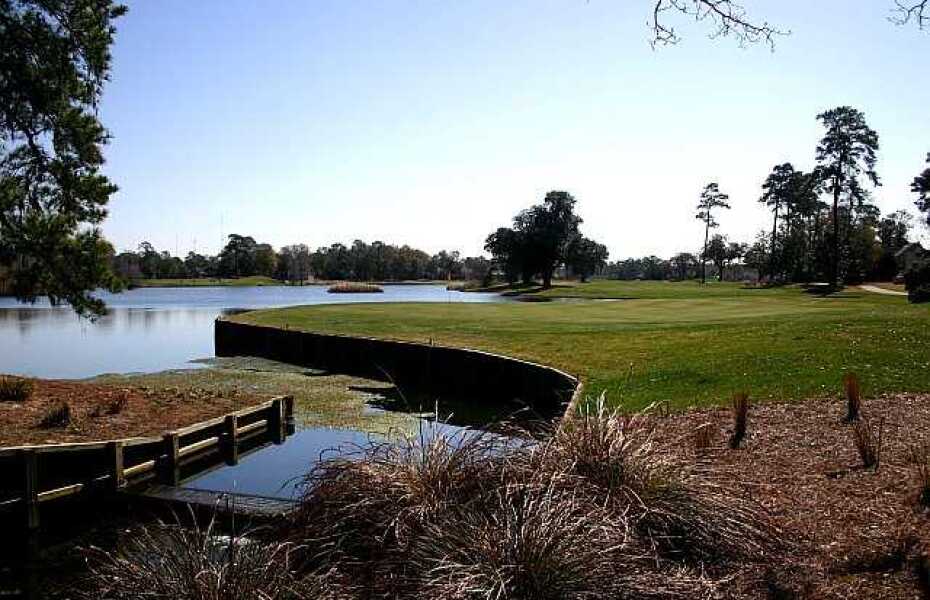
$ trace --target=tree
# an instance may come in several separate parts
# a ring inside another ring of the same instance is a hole
[[[281,249],[278,267],[283,279],[290,281],[303,282],[309,278],[311,271],[311,255],[309,247],[303,244],[297,244],[286,246]]]
[[[700,200],[697,207],[698,211],[695,218],[702,221],[705,225],[705,235],[701,260],[701,280],[702,284],[706,284],[706,262],[708,254],[708,241],[710,229],[719,227],[719,223],[714,219],[713,212],[716,208],[725,209],[730,209],[730,205],[727,202],[729,195],[720,192],[718,183],[713,182],[708,184],[701,193]]]
[[[605,265],[609,254],[605,246],[578,234],[569,243],[566,251],[565,264],[571,269],[573,273],[579,276],[581,282],[586,282],[589,277],[594,274]]]
[[[39,295],[47,295],[52,304],[69,303],[79,315],[98,315],[104,311],[104,303],[90,294],[99,287],[118,287],[108,262],[113,249],[103,238],[98,226],[106,216],[106,203],[117,188],[100,172],[108,134],[97,118],[97,109],[111,66],[110,48],[115,32],[112,22],[125,13],[126,8],[109,0],[1,0],[0,5],[0,141],[0,266],[10,270],[12,292],[21,300],[34,302]]]
[[[762,187],[764,192],[759,201],[770,207],[773,213],[773,220],[771,240],[769,275],[774,278],[778,269],[778,252],[777,247],[779,218],[783,219],[786,223],[785,237],[789,236],[792,222],[791,209],[799,205],[805,200],[801,197],[810,190],[809,181],[805,174],[796,170],[790,162],[775,166]]]
[[[848,106],[842,106],[818,115],[827,131],[816,150],[819,177],[826,190],[832,194],[832,229],[829,281],[831,286],[840,286],[840,249],[848,244],[848,226],[845,231],[847,239],[842,243],[839,211],[841,198],[845,197],[849,223],[869,198],[858,179],[863,175],[875,186],[881,185],[875,168],[877,160],[876,154],[879,147],[878,134],[866,124],[864,113]]]
[[[930,166],[915,178],[912,184],[911,190],[918,195],[918,199],[914,202],[920,211],[926,214],[926,223],[930,227]],[[927,154],[927,163],[930,164],[930,153]]]
[[[270,244],[256,244],[253,253],[253,264],[254,274],[270,277],[274,275],[277,264],[277,256]]]
[[[729,249],[726,237],[716,233],[707,243],[704,253],[704,257],[705,263],[708,259],[715,265],[717,272],[718,280],[722,281],[724,273],[725,267],[729,259]],[[702,268],[702,278],[703,276],[703,266]]]
[[[520,213],[514,220],[515,228],[522,232],[526,246],[525,259],[530,261],[533,272],[541,275],[544,289],[550,287],[554,271],[564,259],[568,243],[578,232],[582,219],[574,213],[575,200],[569,193],[562,191],[552,191],[547,193],[542,204],[536,205]]]
[[[230,234],[226,245],[220,253],[219,258],[221,273],[227,276],[248,276],[254,274],[255,262],[256,241],[250,236],[244,236],[237,234]]]
[[[671,258],[670,265],[676,279],[682,280],[689,279],[696,268],[698,260],[692,253],[678,253]]]

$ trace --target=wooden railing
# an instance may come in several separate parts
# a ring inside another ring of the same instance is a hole
[[[275,443],[283,442],[293,418],[293,396],[282,396],[248,408],[166,433],[160,438],[135,438],[85,443],[39,445],[0,448],[0,512],[24,510],[26,528],[35,529],[39,527],[39,506],[47,502],[84,493],[114,491],[153,479],[168,485],[179,485],[182,467],[216,450],[226,463],[234,464],[238,459],[239,443],[266,432]]]

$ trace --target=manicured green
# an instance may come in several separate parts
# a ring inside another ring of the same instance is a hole
[[[251,276],[238,278],[187,278],[143,279],[133,280],[131,284],[134,287],[199,287],[252,286],[280,286],[287,285],[287,283],[264,276]]]
[[[675,407],[724,403],[735,391],[746,390],[756,399],[797,399],[837,395],[844,371],[859,373],[866,393],[930,390],[930,309],[907,304],[905,298],[885,296],[852,289],[832,297],[814,297],[797,288],[745,289],[735,284],[710,284],[703,288],[693,283],[624,282],[599,281],[570,288],[575,296],[642,297],[635,300],[568,300],[538,303],[464,304],[376,304],[300,307],[259,311],[238,315],[236,320],[307,330],[422,341],[483,349],[550,364],[583,377],[589,396],[604,392],[611,402],[635,409],[657,401],[668,401]],[[556,289],[544,294],[566,293],[567,289]]]

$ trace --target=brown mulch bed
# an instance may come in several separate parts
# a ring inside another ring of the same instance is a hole
[[[268,398],[234,392],[222,395],[202,389],[129,387],[112,386],[60,380],[33,380],[34,388],[31,398],[22,402],[0,401],[0,446],[94,441],[132,437],[157,436],[165,431],[182,427],[259,403]],[[66,425],[50,427],[40,424],[49,411],[65,403],[69,406],[71,422]]]
[[[801,403],[760,405],[750,408],[747,439],[737,451],[726,448],[732,420],[729,409],[699,410],[665,417],[656,432],[660,446],[669,448],[672,460],[684,464],[707,463],[718,472],[719,483],[736,488],[769,509],[790,547],[784,556],[773,556],[767,566],[747,566],[730,587],[741,598],[930,598],[930,514],[916,502],[919,488],[913,448],[930,445],[930,395],[899,394],[863,401],[862,413],[876,431],[883,419],[881,459],[878,470],[863,468],[852,437],[852,425],[844,422],[845,400],[813,400]],[[697,450],[694,441],[694,429],[709,422],[715,435],[711,449]]]

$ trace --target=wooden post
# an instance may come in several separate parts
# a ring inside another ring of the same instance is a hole
[[[284,417],[286,433],[287,435],[291,435],[295,432],[294,411],[294,397],[289,395],[284,397]]]
[[[177,486],[180,480],[179,457],[179,437],[177,433],[166,433],[163,438],[163,448],[165,455],[165,461],[163,467],[163,482],[168,485]]]
[[[38,473],[37,454],[34,449],[22,451],[25,478],[24,497],[26,508],[26,520],[27,528],[31,531],[37,530],[39,526],[39,503],[38,498],[39,490]]]
[[[269,432],[274,443],[279,444],[284,441],[284,432],[283,403],[281,398],[273,398],[269,414],[268,423]]]
[[[112,441],[107,443],[106,449],[107,457],[107,461],[111,468],[109,485],[111,491],[117,491],[126,486],[126,482],[124,472],[124,443],[121,441]]]
[[[226,462],[229,465],[236,465],[238,462],[238,443],[237,438],[238,420],[236,414],[228,414],[224,420],[224,438]]]

